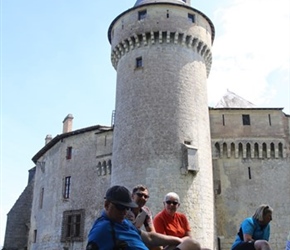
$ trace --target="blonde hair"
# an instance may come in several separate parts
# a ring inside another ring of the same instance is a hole
[[[270,206],[265,204],[261,204],[256,210],[253,216],[253,218],[259,220],[259,221],[263,221],[264,216],[269,213],[272,213],[273,211],[273,210]]]
[[[180,199],[178,194],[174,192],[170,192],[166,194],[164,198],[164,202],[168,201],[167,200],[167,198],[172,197],[176,199],[178,203],[180,203]]]

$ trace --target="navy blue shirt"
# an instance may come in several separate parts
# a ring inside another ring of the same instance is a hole
[[[112,223],[103,210],[101,217],[96,220],[92,228],[89,233],[88,238],[88,242],[93,242],[97,245],[100,250],[112,250],[114,246],[113,231],[113,227],[115,232],[116,241],[124,241],[128,244],[126,250],[148,250],[148,249],[141,239],[141,231],[134,226],[131,222],[126,219],[121,223],[114,222],[113,225]]]

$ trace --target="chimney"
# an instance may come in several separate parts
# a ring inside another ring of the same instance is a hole
[[[52,139],[52,137],[49,133],[47,136],[46,134],[45,141],[45,145],[49,143]]]
[[[68,114],[63,121],[63,133],[67,133],[72,131],[72,122],[73,118],[72,114]]]

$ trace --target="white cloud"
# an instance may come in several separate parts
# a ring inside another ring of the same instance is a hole
[[[258,106],[267,106],[271,105],[276,108],[275,99],[279,93],[278,85],[286,87],[289,86],[289,22],[290,12],[289,0],[231,0],[227,7],[219,8],[215,13],[213,21],[216,28],[216,38],[213,45],[213,64],[208,83],[210,106],[214,106],[224,93],[228,89],[247,99]],[[289,102],[290,94],[285,96],[285,107]]]

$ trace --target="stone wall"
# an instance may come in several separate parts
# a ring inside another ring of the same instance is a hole
[[[27,246],[28,234],[30,226],[30,219],[32,203],[33,192],[34,182],[34,173],[35,169],[31,169],[29,172],[29,180],[28,184],[11,209],[7,215],[6,232],[5,230],[4,249],[7,250],[26,250]]]
[[[90,131],[73,134],[58,141],[53,147],[46,151],[38,161],[36,169],[36,179],[33,198],[33,203],[31,219],[31,227],[29,235],[29,249],[34,250],[45,249],[49,250],[70,249],[85,249],[88,232],[103,207],[103,198],[106,191],[110,184],[110,172],[106,170],[100,174],[98,163],[106,163],[111,161],[112,144],[112,131],[103,131],[96,129]],[[74,214],[80,212],[82,220],[81,234],[76,240],[68,240],[64,234],[66,227],[64,223],[66,214]],[[64,196],[66,188],[66,177],[70,177],[69,190],[66,194],[68,197]],[[70,159],[67,159],[67,148],[72,147]]]
[[[261,204],[268,204],[274,209],[270,240],[273,249],[283,250],[285,247],[285,242],[290,223],[290,186],[288,185],[290,176],[289,143],[289,119],[280,109],[211,109],[210,113],[213,155],[213,161],[217,236],[220,240],[221,245],[221,249],[230,249],[237,233],[241,222],[244,218],[252,216],[257,207]],[[242,124],[242,114],[249,114],[251,119],[251,124],[246,126]]]

